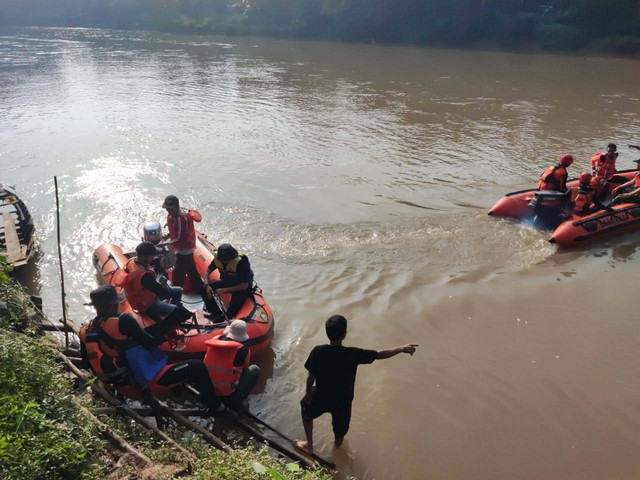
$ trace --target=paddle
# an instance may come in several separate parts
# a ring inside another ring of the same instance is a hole
[[[640,150],[640,146],[636,145],[628,145],[629,148],[634,149]]]

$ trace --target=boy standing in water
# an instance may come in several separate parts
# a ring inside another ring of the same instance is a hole
[[[325,329],[331,344],[315,346],[304,365],[308,372],[305,395],[301,401],[301,409],[303,424],[307,441],[298,440],[294,442],[294,447],[309,454],[313,453],[313,420],[324,413],[331,413],[336,447],[341,445],[348,430],[351,416],[351,406],[354,394],[354,386],[358,365],[371,363],[377,359],[390,358],[400,353],[414,354],[417,344],[409,344],[386,350],[367,350],[354,347],[346,347],[341,345],[347,334],[347,319],[340,315],[335,315],[326,320]]]

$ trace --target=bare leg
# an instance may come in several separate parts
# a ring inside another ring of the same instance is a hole
[[[312,454],[313,452],[313,421],[304,421],[303,419],[303,424],[305,432],[306,437],[306,441],[297,440],[293,443],[294,447],[307,453]]]

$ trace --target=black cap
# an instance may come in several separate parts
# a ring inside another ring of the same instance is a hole
[[[136,252],[137,256],[146,255],[150,256],[154,256],[158,254],[158,249],[152,242],[146,241],[139,244],[136,248]]]
[[[179,200],[176,196],[172,195],[170,195],[166,197],[162,206],[162,208],[172,207],[179,206]]]
[[[215,253],[216,258],[221,261],[228,261],[233,259],[238,256],[238,252],[231,244],[225,243],[218,246],[218,248]]]
[[[111,304],[117,304],[121,302],[124,298],[124,294],[118,294],[113,286],[109,285],[103,285],[90,292],[91,303],[88,304],[96,307],[97,308],[105,307]]]

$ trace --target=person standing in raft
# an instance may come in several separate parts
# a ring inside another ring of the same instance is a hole
[[[242,307],[246,299],[252,292],[254,276],[247,256],[239,252],[231,245],[226,243],[220,245],[214,253],[214,257],[205,274],[205,281],[216,268],[220,271],[220,279],[207,284],[202,291],[202,298],[209,313],[204,316],[208,318],[218,319],[223,315],[214,298],[214,294],[218,296],[225,293],[231,293],[231,300],[226,312],[226,317],[232,320]]]
[[[617,147],[615,143],[609,143],[607,147],[606,153],[599,152],[590,159],[593,177],[599,180],[599,189],[600,199],[603,199],[609,193],[610,185],[611,183],[618,184],[624,183],[627,181],[625,177],[616,175],[616,167],[615,163],[618,156]]]
[[[198,292],[202,289],[203,283],[195,264],[194,254],[196,243],[196,237],[194,221],[200,222],[202,217],[197,210],[181,211],[178,197],[170,195],[165,198],[162,207],[168,211],[167,222],[169,233],[162,238],[169,239],[176,255],[176,264],[172,274],[172,285],[183,287],[185,276],[188,276],[191,284],[191,291]]]
[[[356,375],[358,365],[372,363],[378,359],[387,359],[401,353],[413,354],[419,345],[409,344],[386,350],[367,350],[354,347],[346,347],[341,345],[347,334],[347,319],[340,315],[334,315],[325,322],[325,329],[331,344],[316,346],[311,352],[304,366],[308,372],[305,395],[301,401],[301,414],[307,441],[297,440],[293,443],[294,447],[309,454],[313,453],[313,420],[324,413],[331,413],[336,447],[340,446],[349,428]]]
[[[131,315],[127,314],[118,315],[119,309],[118,305],[122,298],[111,285],[104,285],[90,292],[91,304],[95,309],[97,316],[80,330],[81,352],[84,366],[91,368],[100,380],[117,387],[119,391],[138,399],[144,398],[145,394],[155,395],[169,390],[185,382],[191,383],[200,393],[202,403],[208,407],[213,414],[225,413],[226,408],[216,395],[205,365],[202,360],[190,360],[169,365],[167,355],[157,347],[166,340],[163,335],[174,328],[175,324],[169,315],[159,323],[154,335],[142,329]]]
[[[640,203],[640,159],[634,160],[638,171],[631,180],[613,189],[612,194],[615,197],[612,202],[612,205],[624,203]],[[630,187],[634,188],[629,192],[624,194],[624,190]]]
[[[243,408],[241,402],[247,397],[255,385],[260,375],[260,368],[256,365],[250,365],[251,354],[247,346],[242,343],[249,339],[246,329],[246,322],[242,320],[233,320],[225,329],[222,335],[218,335],[206,341],[207,351],[203,360],[207,368],[216,393],[226,405],[235,410]]]
[[[547,168],[542,174],[538,183],[538,190],[554,190],[563,192],[567,190],[566,183],[568,176],[567,168],[573,163],[573,156],[565,153],[560,159],[558,164]]]
[[[162,285],[157,281],[155,272],[151,266],[157,255],[157,247],[151,242],[146,241],[139,244],[136,248],[136,257],[129,260],[123,269],[125,276],[117,281],[123,288],[128,302],[132,308],[140,313],[148,316],[157,322],[162,318],[168,315],[173,315],[178,322],[185,320],[191,316],[190,312],[181,305],[182,287],[170,287],[166,285]],[[170,303],[165,303],[162,299],[167,299]]]

